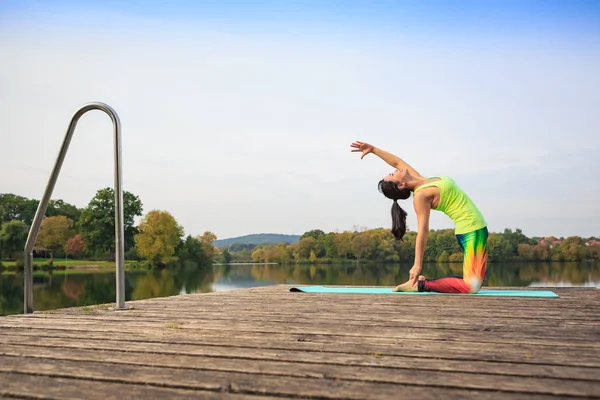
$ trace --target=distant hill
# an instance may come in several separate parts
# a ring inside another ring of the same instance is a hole
[[[245,244],[251,244],[256,245],[261,244],[276,243],[285,242],[289,244],[293,244],[299,241],[301,235],[291,235],[268,233],[263,233],[259,234],[253,234],[231,238],[216,240],[213,243],[214,246],[219,247],[223,247],[228,246],[234,243]]]

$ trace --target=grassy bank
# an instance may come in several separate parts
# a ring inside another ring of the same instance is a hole
[[[114,261],[94,260],[60,259],[54,259],[52,267],[49,265],[50,259],[48,258],[34,258],[33,262],[34,268],[53,268],[70,269],[74,268],[81,269],[96,269],[100,268],[104,269],[111,268],[115,268],[116,265]],[[2,260],[1,263],[4,268],[11,269],[18,269],[17,261]],[[140,263],[137,261],[125,260],[125,268],[137,267]]]

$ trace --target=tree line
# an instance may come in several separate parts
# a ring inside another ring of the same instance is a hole
[[[53,265],[54,257],[84,258],[98,260],[102,259],[115,260],[115,212],[114,189],[105,188],[97,191],[87,206],[81,209],[62,200],[50,200],[34,247],[34,256],[50,255],[49,265]],[[150,265],[164,266],[184,263],[187,267],[211,265],[215,256],[215,250],[213,243],[216,237],[212,232],[208,231],[198,236],[188,235],[184,238],[184,229],[169,212],[161,210],[151,210],[143,216],[143,205],[139,197],[125,190],[123,196],[124,218],[124,238],[125,258],[129,260],[143,261]],[[0,259],[16,260],[17,265],[22,265],[24,248],[30,228],[40,201],[13,194],[0,194]],[[136,227],[135,219],[142,216],[140,223]]]
[[[318,264],[349,261],[409,262],[414,259],[416,232],[409,230],[402,241],[395,240],[389,229],[381,228],[326,233],[318,228],[305,232],[297,243],[279,243],[255,245],[233,244],[217,249],[212,243],[217,239],[213,232],[207,231],[198,236],[184,235],[183,228],[168,211],[152,210],[145,214],[136,227],[135,218],[143,216],[143,205],[138,196],[124,190],[124,243],[126,260],[144,261],[148,265],[184,265],[188,267],[210,265],[216,260],[226,263],[233,262],[309,263]],[[34,253],[38,256],[49,254],[51,265],[55,257],[64,257],[100,260],[104,259],[115,260],[114,190],[109,188],[99,189],[86,207],[81,209],[61,200],[50,200],[36,243]],[[596,238],[571,237],[558,239],[554,237],[527,237],[520,229],[506,229],[502,232],[490,232],[488,240],[488,256],[490,262],[519,260],[528,261],[576,261],[600,259],[600,245]],[[16,260],[18,266],[23,264],[23,251],[29,230],[40,201],[12,194],[0,194],[0,259]],[[462,262],[463,254],[452,229],[430,231],[424,258],[425,262]]]
[[[325,263],[350,261],[409,262],[414,259],[416,232],[408,231],[402,241],[395,240],[389,229],[377,228],[358,231],[331,232],[327,233],[318,229],[312,230],[303,234],[298,242],[293,244],[282,243],[269,245],[231,245],[229,257],[234,261],[243,262],[271,262],[284,264],[295,263]],[[506,229],[502,232],[491,232],[487,240],[489,262],[508,261],[567,261],[600,260],[600,244],[592,238],[587,239],[576,236],[559,239],[552,237],[527,237],[518,227],[516,230]],[[424,258],[425,262],[463,262],[463,253],[452,229],[430,230]]]

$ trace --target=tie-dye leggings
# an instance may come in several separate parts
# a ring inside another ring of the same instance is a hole
[[[450,277],[420,281],[418,283],[418,291],[423,292],[464,293],[476,293],[480,289],[485,277],[488,253],[487,248],[488,228],[484,228],[468,233],[456,235],[464,254],[463,267],[463,277]]]

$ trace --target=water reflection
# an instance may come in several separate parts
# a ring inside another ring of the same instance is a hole
[[[245,265],[218,265],[211,268],[199,268],[193,265],[171,270],[167,269],[148,271],[126,271],[125,289],[127,301],[181,294],[198,293],[282,284],[357,285],[372,286],[392,286],[405,280],[412,265],[372,264],[309,265],[290,265],[249,264]],[[114,270],[70,271],[36,272],[34,278],[34,309],[38,311],[68,307],[82,306],[115,302],[115,277]],[[554,263],[490,263],[484,286],[571,286],[598,287],[600,280],[600,263]],[[23,274],[3,273],[0,277],[0,315],[23,313]],[[424,267],[424,273],[431,278],[461,274],[462,265],[454,263],[429,264]]]

